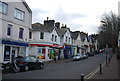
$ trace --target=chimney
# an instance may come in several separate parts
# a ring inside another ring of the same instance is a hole
[[[63,23],[61,28],[67,28],[66,24],[64,25]]]
[[[55,20],[48,20],[49,18],[48,16],[46,21],[45,19],[44,21],[44,25],[48,27],[54,27]]]
[[[59,30],[60,27],[60,22],[56,22],[55,25]]]
[[[49,20],[49,27],[54,27],[55,21],[56,20]]]

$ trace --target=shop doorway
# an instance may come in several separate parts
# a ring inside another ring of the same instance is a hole
[[[12,53],[11,60],[13,61],[16,56],[17,58],[17,56],[19,52],[18,53],[18,48],[17,47],[13,47],[12,49]]]

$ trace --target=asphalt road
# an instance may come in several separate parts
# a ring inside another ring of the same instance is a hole
[[[2,78],[5,79],[80,79],[80,75],[83,74],[86,76],[87,75],[99,66],[100,62],[101,63],[103,64],[105,61],[105,54],[99,54],[97,55],[96,55],[92,57],[90,57],[87,59],[82,60],[78,61],[73,61],[66,63],[60,63],[56,64],[58,63],[54,64],[56,63],[52,64],[48,64],[44,66],[46,67],[43,69],[32,70],[27,72],[13,73],[11,73],[3,74]]]

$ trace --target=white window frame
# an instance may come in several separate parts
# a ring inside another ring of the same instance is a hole
[[[20,19],[18,20],[23,20],[24,22],[25,16],[25,12],[19,9],[15,8],[15,18]]]
[[[0,13],[2,13],[7,15],[8,11],[8,4],[4,2],[1,2],[0,0]]]
[[[13,25],[9,24],[8,23],[7,32],[7,36],[10,37],[12,36],[12,31]],[[8,28],[10,28],[10,35],[8,35]],[[9,27],[9,25],[10,25],[10,26]]]

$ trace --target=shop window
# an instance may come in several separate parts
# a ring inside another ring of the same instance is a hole
[[[4,51],[4,61],[10,61],[10,48],[11,50],[10,46],[5,46]]]

